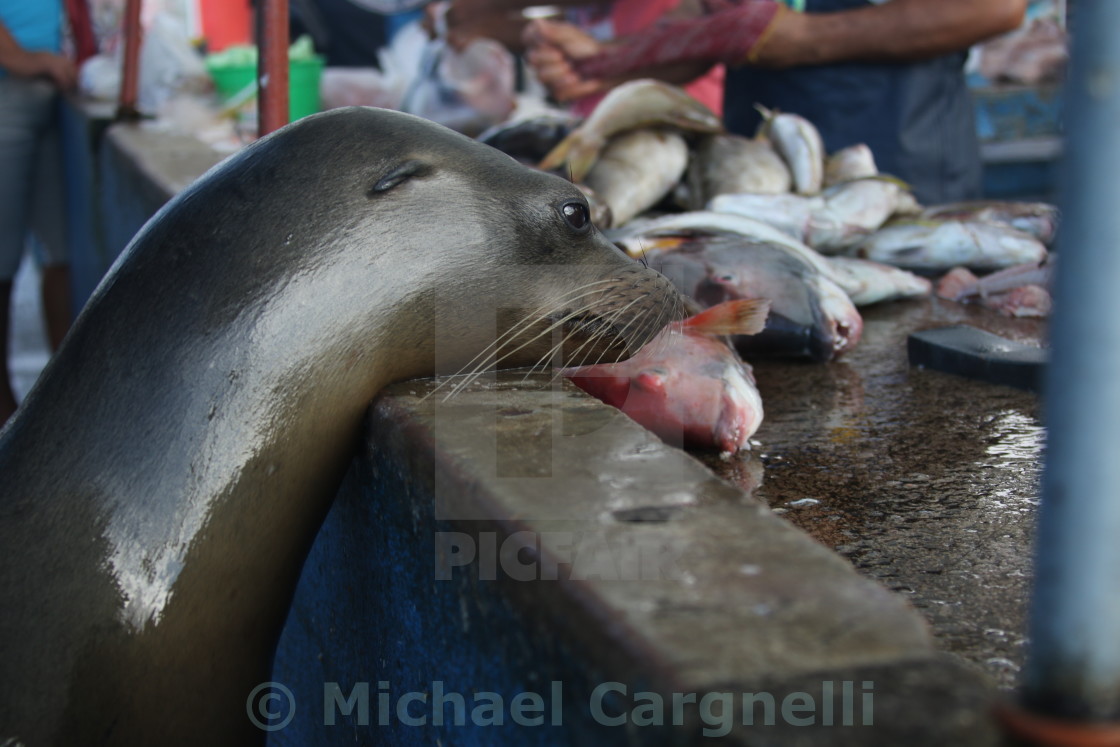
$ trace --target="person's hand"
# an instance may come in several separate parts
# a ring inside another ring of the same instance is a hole
[[[50,79],[59,90],[68,91],[75,87],[77,80],[77,71],[72,61],[64,56],[47,52],[33,52],[23,51],[19,54],[14,55],[5,67],[11,74],[23,77],[45,77]]]
[[[431,3],[426,7],[423,26],[432,38],[443,35],[451,48],[461,52],[473,41],[480,38],[494,39],[515,53],[522,51],[521,37],[525,21],[520,11],[507,9],[501,0],[451,0]]]
[[[574,25],[562,22],[543,20],[536,20],[527,25],[523,39],[527,48],[526,59],[533,68],[540,82],[545,86],[556,101],[567,102],[606,90],[610,86],[606,80],[583,78],[577,71],[573,63],[597,54],[605,48],[601,43]]]

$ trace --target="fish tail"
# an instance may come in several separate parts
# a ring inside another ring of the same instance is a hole
[[[732,335],[753,335],[762,331],[770,309],[770,299],[739,299],[714,306],[681,322],[683,328],[692,332],[709,336]]]
[[[538,167],[542,170],[550,171],[558,169],[566,164],[568,169],[568,176],[573,183],[581,183],[598,160],[603,143],[597,140],[586,137],[575,131],[559,143],[547,154]]]
[[[546,155],[538,165],[539,170],[550,171],[560,168],[567,160],[569,151],[574,141],[574,133],[567,136],[553,147]]]
[[[581,183],[598,161],[604,143],[581,138],[570,146],[567,156],[567,161],[571,180],[576,183]]]
[[[658,252],[667,252],[676,250],[689,241],[688,237],[675,236],[653,237],[639,236],[621,240],[615,243],[630,257],[636,259],[644,257],[647,253]]]

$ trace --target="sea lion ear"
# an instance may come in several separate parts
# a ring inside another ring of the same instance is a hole
[[[410,160],[394,167],[374,184],[368,192],[368,196],[373,197],[391,190],[411,178],[424,176],[432,172],[432,167],[428,164],[415,160]]]

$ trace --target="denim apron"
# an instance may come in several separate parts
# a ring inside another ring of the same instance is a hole
[[[866,143],[872,150],[880,170],[909,182],[921,203],[932,204],[979,197],[981,169],[972,100],[962,72],[967,50],[931,60],[908,63],[840,63],[775,70],[745,66],[728,70],[725,91],[725,120],[730,131],[753,136],[761,120],[754,104],[802,115],[818,126],[828,153],[852,144]],[[869,0],[804,0],[807,12],[828,12],[864,7]]]

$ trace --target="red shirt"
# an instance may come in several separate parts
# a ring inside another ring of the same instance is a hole
[[[601,19],[607,23],[596,23],[594,29],[584,28],[598,38],[605,30],[613,38],[632,35],[650,26],[679,4],[679,0],[617,0],[612,5],[608,19]],[[723,65],[716,65],[703,75],[682,87],[692,96],[709,107],[718,115],[722,115],[725,69]],[[571,108],[578,114],[586,117],[605,94],[598,94],[574,101]],[[608,23],[610,28],[604,28]]]

